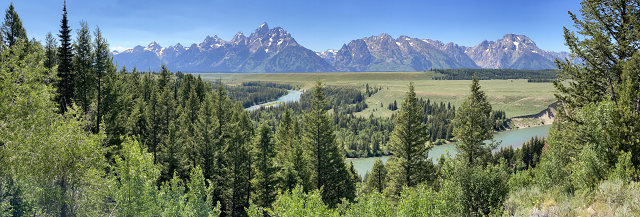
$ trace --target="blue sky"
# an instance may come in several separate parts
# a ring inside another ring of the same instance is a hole
[[[314,51],[323,51],[327,49],[337,49],[354,39],[387,33],[396,38],[403,35],[421,39],[425,38],[467,46],[474,46],[485,40],[494,41],[509,33],[528,35],[542,50],[568,51],[563,40],[563,26],[573,29],[567,10],[579,15],[580,0],[490,0],[484,1],[474,0],[410,1],[396,0],[342,1],[338,0],[318,1],[309,0],[299,1],[281,1],[263,0],[259,1],[235,0],[226,1],[104,0],[95,1],[67,0],[68,17],[75,34],[80,19],[87,21],[92,31],[98,25],[112,48],[124,49],[140,45],[146,46],[154,40],[164,47],[181,43],[184,47],[194,43],[201,43],[207,35],[219,37],[228,41],[239,31],[247,36],[265,21],[271,28],[279,26],[288,31],[302,45]],[[47,32],[58,33],[62,11],[63,0],[20,0],[13,2],[30,38],[43,39]],[[1,0],[6,9],[11,1]]]

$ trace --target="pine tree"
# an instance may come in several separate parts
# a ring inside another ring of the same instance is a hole
[[[153,154],[155,164],[157,161],[158,145],[160,142],[160,130],[159,128],[161,120],[159,116],[157,116],[159,108],[158,99],[161,93],[158,91],[158,87],[152,79],[151,81],[151,75],[146,74],[144,80],[149,83],[145,88],[149,88],[149,95],[144,104],[145,104],[143,117],[144,125],[143,123],[144,128],[142,130],[143,134],[141,139],[144,145],[146,145],[149,152]],[[182,135],[182,130],[189,131],[188,126],[181,125],[183,122],[190,123],[186,120],[178,123],[177,126],[179,130],[179,135]],[[181,139],[182,137],[178,140],[182,142]]]
[[[58,44],[51,32],[48,32],[45,38],[45,58],[44,66],[49,69],[49,74],[53,73],[53,69],[57,64],[57,50]]]
[[[391,173],[389,178],[393,180],[394,186],[389,185],[391,194],[398,195],[403,185],[413,187],[429,178],[426,169],[427,153],[433,147],[428,144],[427,126],[422,123],[423,115],[421,106],[418,102],[414,89],[413,82],[411,82],[409,88],[401,105],[401,110],[396,119],[396,125],[390,139],[390,149],[393,154],[390,161],[394,162],[396,173]]]
[[[75,84],[74,86],[75,79],[73,71],[72,58],[73,60],[73,50],[71,42],[71,30],[68,25],[66,6],[66,0],[63,9],[63,17],[61,21],[61,28],[59,36],[61,43],[58,49],[58,61],[59,65],[58,70],[58,76],[60,79],[58,80],[57,89],[58,92],[56,100],[59,104],[61,113],[65,113],[68,106],[72,104],[73,95],[75,91]]]
[[[354,199],[349,197],[355,190],[355,184],[349,176],[346,166],[344,162],[345,158],[341,148],[337,143],[335,139],[335,135],[331,120],[326,111],[327,102],[322,91],[322,84],[319,79],[313,89],[313,98],[311,102],[311,110],[304,118],[303,141],[306,147],[309,151],[311,165],[313,172],[313,179],[316,189],[322,189],[322,198],[325,203],[332,207],[339,203],[341,198]]]
[[[102,99],[103,103],[102,110],[102,122],[103,124],[102,129],[104,129],[108,139],[107,146],[112,147],[119,145],[122,141],[122,137],[127,134],[125,126],[128,111],[126,112],[131,105],[131,100],[128,95],[125,82],[123,75],[117,72],[117,67],[111,63],[109,63],[105,72]],[[114,154],[112,150],[109,154]]]
[[[95,89],[94,73],[93,62],[94,64],[93,51],[94,53],[93,46],[91,39],[91,33],[86,21],[81,21],[80,24],[81,28],[76,30],[77,36],[74,45],[73,67],[76,76],[75,87],[76,93],[74,94],[76,97],[75,99],[85,113],[88,111],[93,99],[93,93]]]
[[[231,140],[232,130],[231,121],[232,115],[231,102],[227,95],[223,83],[218,79],[217,86],[217,99],[215,107],[218,125],[215,136],[216,136],[214,159],[214,166],[211,172],[211,180],[215,187],[212,193],[213,202],[220,202],[222,206],[222,211],[230,211],[232,192],[230,192],[231,186],[230,180],[232,180],[231,171],[231,160],[229,154],[228,144]],[[191,74],[186,74],[181,83],[181,90],[183,85],[185,85],[190,76],[192,78]]]
[[[492,140],[493,136],[493,121],[490,117],[491,111],[491,106],[488,101],[486,94],[482,91],[477,77],[474,74],[470,88],[470,94],[457,111],[454,121],[456,125],[453,131],[455,138],[458,142],[456,145],[456,150],[461,153],[469,164],[473,164],[479,158],[486,157],[491,151],[497,147],[498,143],[485,144],[484,140]]]
[[[9,8],[5,10],[5,18],[2,26],[2,30],[3,41],[8,48],[16,44],[18,40],[22,40],[28,43],[28,39],[26,31],[22,25],[22,22],[15,9],[12,3],[10,3]]]
[[[103,99],[103,89],[105,80],[104,78],[106,75],[108,69],[113,65],[111,56],[109,52],[109,45],[106,39],[102,37],[101,29],[98,26],[94,32],[94,51],[95,65],[94,67],[97,86],[97,99],[96,97],[97,105],[97,113],[95,133],[100,131],[99,126],[101,122],[102,118],[102,110],[101,106]]]
[[[249,207],[249,200],[251,196],[252,186],[252,180],[259,175],[257,173],[252,171],[252,165],[255,161],[251,154],[252,146],[251,141],[254,133],[253,125],[248,115],[248,113],[240,104],[236,104],[234,113],[231,121],[238,124],[233,127],[232,137],[228,149],[232,164],[232,177],[233,183],[231,187],[232,194],[232,216],[245,215],[245,207]],[[271,158],[267,159],[271,162],[274,160],[272,156]],[[273,174],[269,172],[268,176],[273,176]]]
[[[179,118],[180,126],[180,135],[179,143],[182,144],[183,148],[186,165],[184,165],[184,168],[190,171],[198,165],[200,165],[202,161],[201,155],[204,154],[199,151],[197,142],[196,141],[195,131],[195,126],[197,119],[197,114],[199,110],[200,103],[192,85],[192,91],[189,92],[189,97],[185,105],[181,110],[181,114]]]
[[[367,179],[366,185],[369,190],[377,190],[381,194],[386,187],[387,183],[387,172],[384,163],[378,158],[374,163],[372,170]]]
[[[258,129],[258,134],[254,142],[253,155],[253,167],[256,175],[253,178],[252,183],[255,189],[254,200],[256,203],[262,207],[270,207],[275,200],[276,192],[277,194],[278,179],[277,175],[279,168],[276,163],[275,160],[277,153],[275,147],[275,145],[272,140],[272,133],[271,128],[264,121]]]
[[[636,121],[640,118],[640,71],[638,65],[640,61],[640,53],[637,45],[640,41],[636,34],[640,29],[640,23],[637,19],[640,15],[640,5],[637,1],[619,0],[614,1],[582,1],[581,18],[570,12],[568,13],[574,21],[577,33],[564,28],[564,37],[573,57],[580,61],[555,61],[560,73],[559,79],[553,83],[560,94],[556,94],[556,98],[561,102],[564,109],[559,109],[558,120],[565,120],[566,124],[563,128],[575,128],[584,127],[585,123],[577,120],[581,109],[591,104],[596,104],[611,100],[616,106],[613,116],[614,127],[607,128],[608,137],[615,138],[606,160],[611,167],[620,153],[627,152],[640,153],[640,132],[640,122]],[[572,141],[562,142],[578,152],[586,142],[590,141],[593,133],[586,133],[575,136],[576,140]],[[579,132],[576,130],[563,131],[559,138],[569,138],[568,133]],[[640,155],[633,155],[632,160],[636,166],[640,164]]]
[[[405,180],[398,180],[398,183],[412,187],[423,181],[429,177],[425,177],[424,164],[427,159],[427,154],[431,147],[427,143],[428,139],[427,130],[427,126],[422,123],[423,114],[421,105],[418,102],[412,81],[402,103],[402,109],[396,119],[396,123],[390,143],[390,148],[394,155],[392,157],[397,159],[401,166],[400,171]],[[401,177],[391,177],[396,179]]]
[[[199,145],[200,150],[198,151],[202,154],[203,162],[202,161],[203,174],[207,177],[211,177],[211,172],[215,166],[214,161],[214,155],[218,150],[214,149],[216,141],[216,132],[219,127],[216,114],[215,113],[216,96],[214,92],[211,92],[206,95],[205,99],[201,105],[198,115],[198,120],[196,128],[196,134],[197,142]]]
[[[297,118],[292,118],[289,110],[287,107],[286,109],[276,133],[275,138],[277,154],[276,159],[278,164],[282,165],[280,173],[281,183],[279,187],[281,191],[293,189],[298,185],[302,186],[305,192],[309,191],[312,187],[310,178],[311,172],[309,169],[309,161],[298,135],[299,129]]]

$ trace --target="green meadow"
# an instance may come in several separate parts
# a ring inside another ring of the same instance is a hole
[[[356,73],[263,73],[259,74],[241,73],[208,73],[198,74],[205,80],[212,80],[222,79],[222,81],[231,85],[235,85],[242,82],[253,81],[284,83],[295,85],[305,89],[311,87],[316,80],[321,79],[325,85],[344,85],[358,87],[364,91],[367,83],[370,87],[383,87],[380,91],[367,99],[368,108],[356,115],[365,116],[371,115],[387,117],[399,110],[391,111],[387,109],[387,104],[397,101],[399,108],[409,83],[413,80],[418,97],[437,102],[450,103],[458,108],[469,93],[470,80],[432,80],[438,75],[433,72],[358,72]],[[489,100],[494,108],[506,111],[507,117],[535,114],[543,110],[556,100],[553,95],[555,89],[551,83],[531,83],[524,79],[514,80],[480,80],[481,88],[487,93]]]

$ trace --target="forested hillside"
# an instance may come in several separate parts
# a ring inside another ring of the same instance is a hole
[[[565,38],[572,52],[585,60],[585,64],[556,62],[560,74],[553,82],[558,91],[556,96],[562,104],[548,138],[532,138],[519,149],[498,147],[492,133],[505,127],[505,112],[493,109],[480,81],[490,75],[483,71],[470,76],[469,94],[458,107],[417,97],[414,83],[409,81],[404,98],[376,109],[399,110],[393,117],[356,117],[355,113],[367,108],[366,100],[383,88],[367,85],[363,91],[357,87],[325,85],[320,79],[302,95],[299,102],[248,112],[244,107],[277,98],[293,87],[282,84],[254,82],[231,86],[220,81],[209,82],[191,74],[175,73],[162,66],[157,72],[115,66],[108,51],[109,44],[98,27],[92,31],[84,21],[72,36],[65,4],[58,37],[48,34],[44,43],[30,39],[13,4],[7,7],[0,39],[0,211],[0,216],[487,216],[587,216],[640,216],[640,188],[639,182],[640,148],[640,54],[636,47],[640,4],[626,1],[600,2],[584,1],[581,20],[575,19],[580,37],[566,29]],[[366,177],[360,177],[346,157],[366,157],[391,155],[385,164],[379,159]],[[455,140],[456,156],[442,155],[435,163],[426,156],[436,144]],[[467,71],[450,71],[452,76],[469,76]]]

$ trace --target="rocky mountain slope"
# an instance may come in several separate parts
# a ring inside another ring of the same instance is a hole
[[[483,68],[490,68],[494,69],[503,68],[532,69],[542,69],[553,68],[556,66],[553,62],[554,56],[537,47],[535,43],[529,38],[523,35],[507,34],[501,39],[494,42],[485,40],[473,47],[466,48],[465,53],[479,66]]]
[[[114,61],[120,65],[135,66],[146,70],[149,66],[153,71],[159,69],[161,63],[165,63],[169,69],[185,71],[222,71],[245,72],[319,72],[336,71],[332,66],[314,52],[298,44],[290,33],[279,27],[269,29],[268,24],[264,23],[248,37],[239,32],[228,42],[217,37],[207,36],[202,43],[192,45],[186,48],[179,44],[164,49],[154,42],[145,48],[140,46],[119,53],[114,52]]]
[[[202,43],[184,47],[180,44],[163,48],[154,41],[146,47],[138,46],[121,52],[113,51],[114,61],[121,66],[125,65],[129,68],[136,66],[140,70],[158,70],[163,62],[170,70],[213,72],[322,72],[345,71],[424,71],[433,68],[485,68],[542,69],[555,68],[554,59],[564,60],[570,53],[541,50],[529,37],[522,35],[508,34],[494,42],[485,40],[473,47],[460,46],[452,42],[446,43],[437,40],[413,38],[406,36],[401,36],[395,39],[388,34],[384,34],[353,40],[337,51],[332,49],[322,52],[314,52],[297,43],[290,33],[279,27],[269,29],[268,23],[264,23],[247,37],[241,32],[237,33],[230,42],[216,37],[207,36]]]

